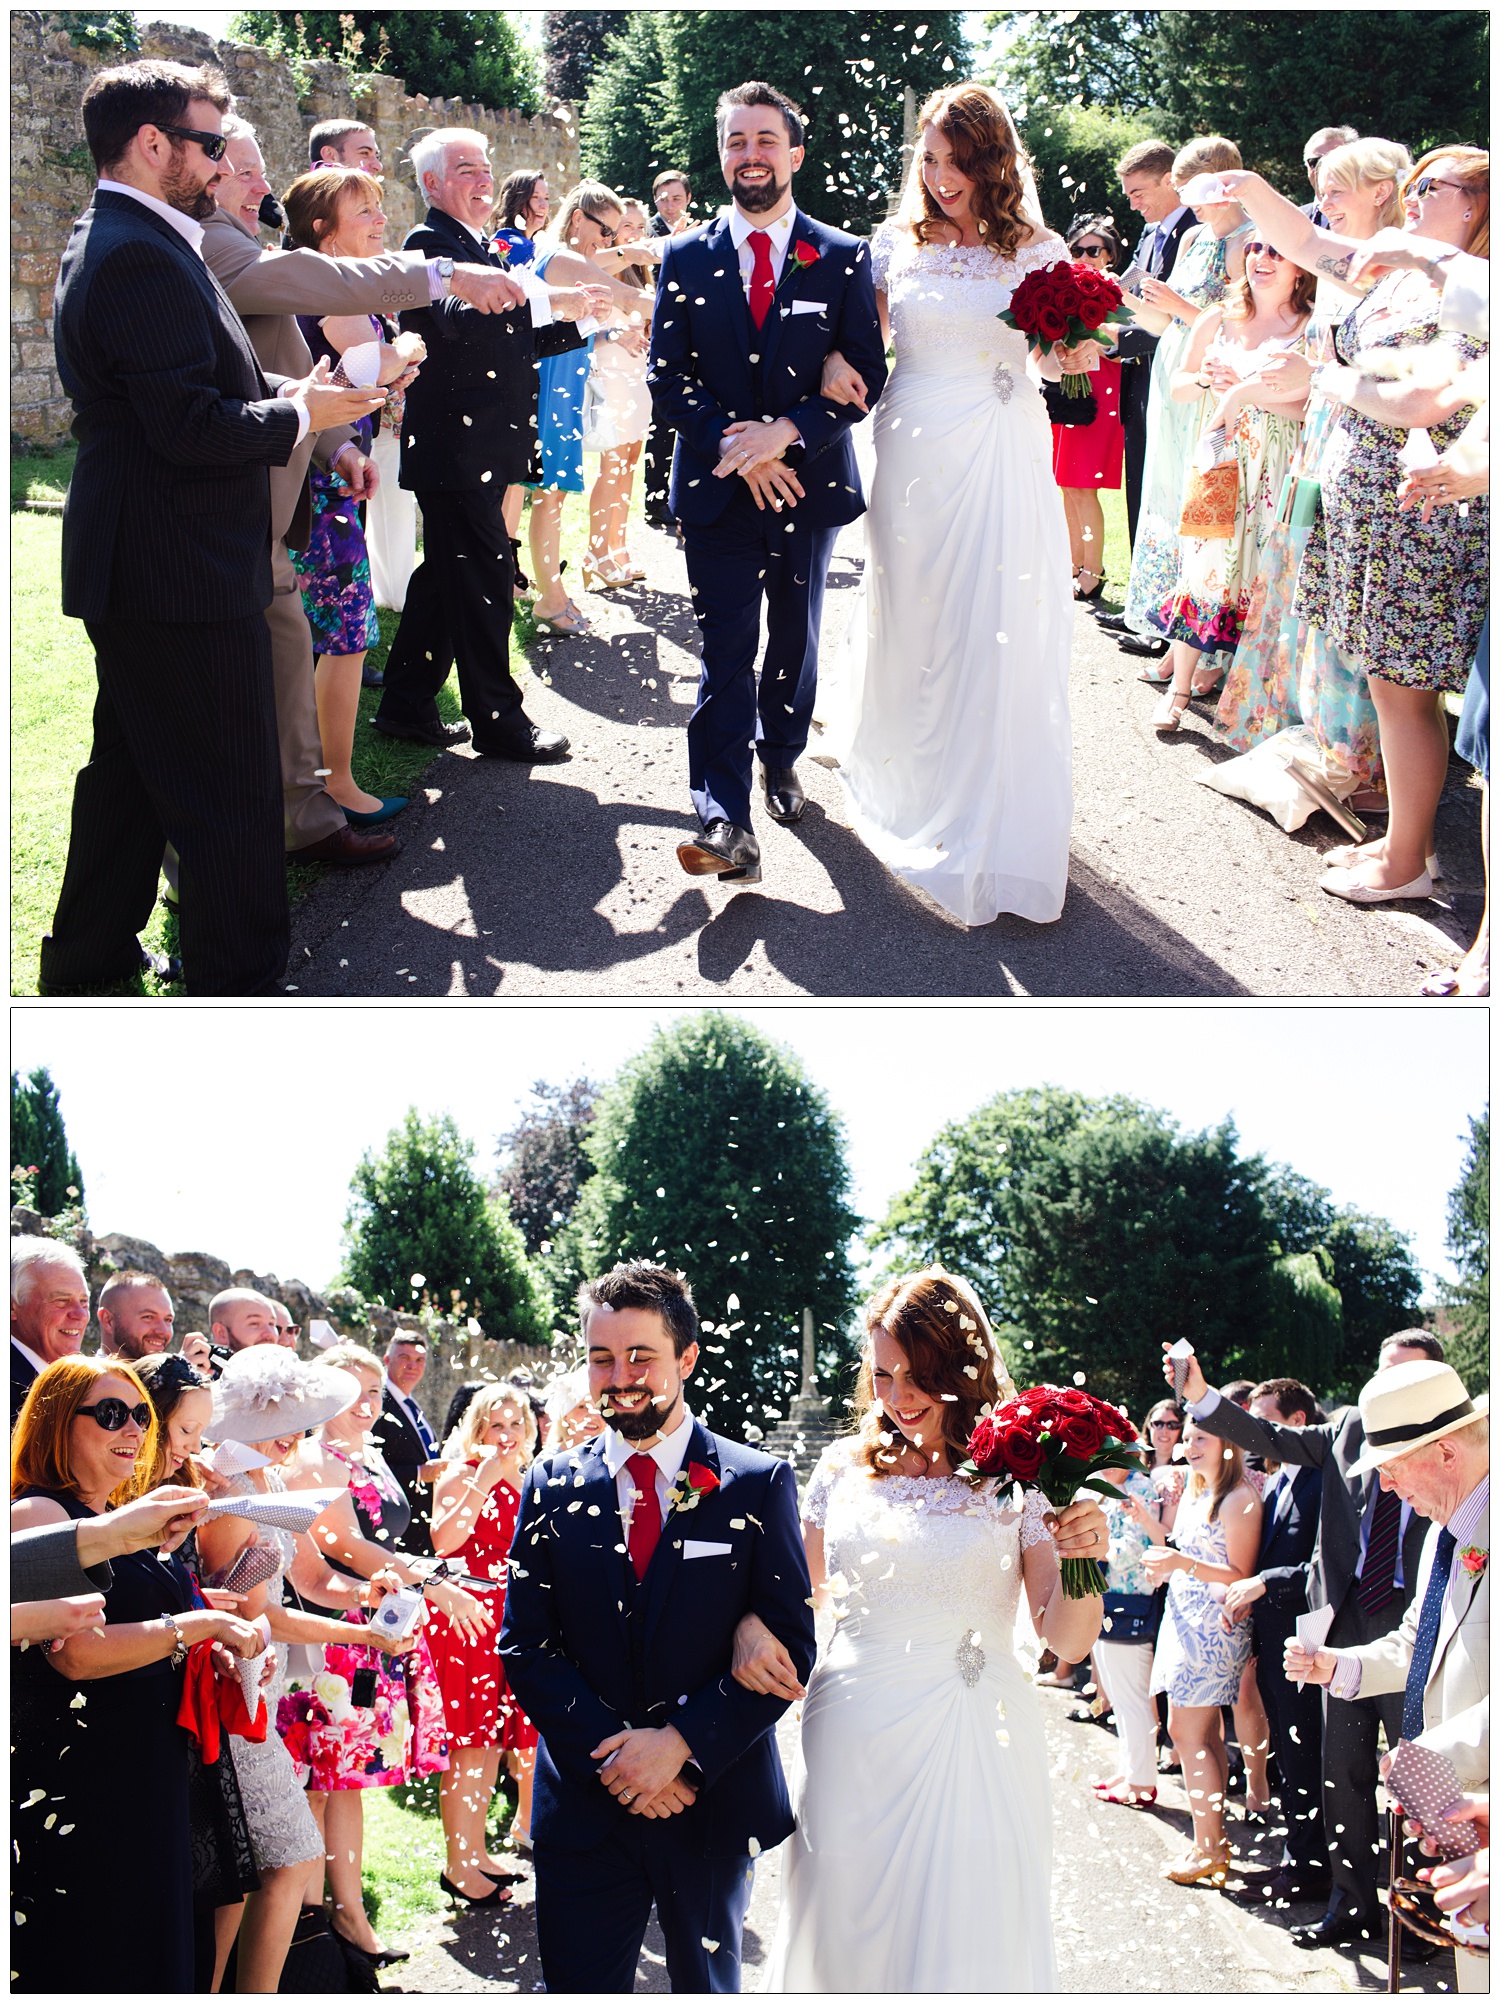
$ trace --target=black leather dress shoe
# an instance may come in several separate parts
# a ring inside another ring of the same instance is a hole
[[[1143,638],[1132,633],[1125,633],[1118,638],[1118,645],[1123,653],[1159,658],[1168,652],[1168,643],[1163,639],[1154,638],[1150,639]]]
[[[1239,1904],[1254,1907],[1283,1902],[1327,1901],[1331,1890],[1331,1877],[1328,1871],[1300,1873],[1288,1866],[1252,1877],[1246,1872],[1244,1888],[1229,1895]]]
[[[794,767],[778,768],[762,767],[762,778],[768,812],[773,820],[783,823],[794,823],[800,819],[807,805],[805,793]]]
[[[382,669],[373,667],[366,663],[363,667],[361,673],[361,684],[364,689],[384,689],[384,674]]]
[[[1380,1941],[1384,1934],[1384,1916],[1379,1914],[1366,1917],[1349,1911],[1341,1910],[1337,1914],[1325,1916],[1315,1924],[1291,1930],[1290,1938],[1297,1947],[1312,1950],[1352,1944],[1367,1945]]]
[[[402,741],[431,745],[440,749],[452,748],[467,742],[471,735],[468,723],[462,720],[453,724],[439,723],[432,727],[391,722],[377,715],[371,722],[373,729],[388,737]]]
[[[1101,630],[1117,634],[1123,634],[1130,631],[1124,615],[1112,614],[1095,611],[1095,622]]]
[[[148,949],[143,945],[140,950],[140,960],[142,972],[161,980],[179,983],[182,979],[182,963],[179,956],[160,954]]]
[[[760,853],[752,831],[722,819],[712,821],[698,839],[678,844],[677,855],[682,866],[691,876],[718,875],[722,881],[757,882],[761,880]]]
[[[530,764],[542,764],[559,762],[567,758],[570,749],[569,740],[562,734],[543,730],[523,717],[520,729],[505,737],[475,745],[474,750],[482,756]]]
[[[346,826],[313,844],[287,853],[287,861],[299,863],[327,863],[344,868],[386,861],[398,853],[401,845],[396,837],[382,827],[360,828]]]

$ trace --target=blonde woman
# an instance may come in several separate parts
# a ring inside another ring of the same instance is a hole
[[[440,1884],[449,1897],[473,1905],[499,1904],[510,1896],[500,1888],[513,1874],[487,1851],[485,1824],[503,1754],[517,1780],[518,1801],[512,1834],[518,1850],[529,1850],[531,1793],[537,1733],[511,1694],[490,1633],[476,1646],[439,1614],[430,1625],[429,1638],[444,1699],[450,1752],[441,1798],[448,1866]],[[446,1469],[436,1485],[432,1516],[433,1550],[477,1580],[494,1581],[493,1588],[472,1590],[493,1615],[497,1632],[503,1613],[507,1559],[515,1529],[522,1481],[536,1449],[536,1424],[524,1389],[502,1382],[484,1387],[469,1404],[445,1451]]]
[[[1193,1828],[1194,1844],[1183,1860],[1164,1874],[1177,1884],[1225,1884],[1231,1856],[1224,1820],[1228,1765],[1220,1707],[1236,1703],[1252,1642],[1247,1623],[1229,1627],[1223,1616],[1222,1589],[1255,1571],[1263,1505],[1246,1477],[1243,1450],[1210,1434],[1189,1419],[1184,1437],[1188,1476],[1169,1545],[1151,1545],[1140,1562],[1153,1588],[1168,1581],[1168,1595],[1152,1669],[1151,1690],[1169,1696],[1169,1732],[1181,1762]]]

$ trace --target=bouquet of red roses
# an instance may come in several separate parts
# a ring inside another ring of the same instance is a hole
[[[1054,346],[1073,347],[1105,325],[1123,323],[1130,318],[1122,305],[1123,291],[1116,279],[1085,264],[1062,262],[1028,274],[1014,292],[1009,308],[998,314],[1001,320],[1022,333],[1042,353],[1049,353]],[[1064,373],[1060,384],[1065,395],[1082,396],[1090,393],[1087,374]]]
[[[1101,1468],[1141,1466],[1144,1454],[1135,1428],[1118,1408],[1079,1389],[1045,1385],[1014,1395],[978,1421],[970,1437],[969,1452],[977,1472],[1039,1489],[1055,1510],[1068,1506],[1079,1488],[1092,1488],[1112,1500],[1118,1497],[1117,1489],[1096,1475]],[[1062,1558],[1060,1565],[1064,1596],[1079,1599],[1104,1592],[1104,1574],[1094,1559]]]

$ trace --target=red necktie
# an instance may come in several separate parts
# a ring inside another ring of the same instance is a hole
[[[631,1513],[628,1540],[629,1555],[638,1581],[643,1581],[661,1533],[662,1518],[656,1483],[657,1465],[648,1454],[632,1454],[625,1464],[636,1490],[636,1499]]]
[[[775,285],[770,250],[770,236],[764,230],[752,230],[747,238],[753,250],[754,261],[749,290],[749,300],[751,315],[757,331],[763,327],[774,297]]]

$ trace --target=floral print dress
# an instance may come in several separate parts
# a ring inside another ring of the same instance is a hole
[[[389,1786],[419,1779],[448,1767],[443,1700],[425,1633],[420,1633],[414,1649],[396,1658],[358,1640],[325,1646],[321,1671],[293,1675],[279,1708],[276,1726],[307,1787],[317,1791]],[[355,1462],[325,1441],[324,1449],[351,1468],[350,1493],[362,1534],[373,1542],[394,1546],[409,1523],[410,1505],[382,1458],[370,1451],[367,1463]],[[354,1679],[359,1671],[374,1670],[373,1704],[354,1704]],[[344,1616],[354,1630],[367,1619],[362,1612]],[[330,1556],[328,1562],[337,1571],[349,1571]]]
[[[1180,1569],[1169,1575],[1167,1604],[1160,1627],[1151,1676],[1151,1693],[1165,1692],[1173,1704],[1192,1708],[1234,1704],[1252,1645],[1251,1623],[1239,1622],[1226,1634],[1223,1623],[1222,1591]],[[1221,1517],[1210,1522],[1211,1492],[1207,1489],[1182,1501],[1174,1524],[1173,1543],[1185,1555],[1220,1567],[1228,1562],[1226,1531]]]
[[[336,473],[310,466],[311,526],[306,548],[289,552],[299,580],[316,654],[356,655],[379,644],[380,635],[365,535],[358,504],[349,497]],[[340,358],[323,334],[318,318],[298,315],[298,322],[316,362],[320,355],[336,365]],[[373,419],[365,416],[352,427],[359,450],[369,455],[373,436]],[[371,338],[385,338],[385,326],[371,315]],[[392,412],[392,421],[399,431],[399,413]]]
[[[1180,564],[1179,522],[1187,466],[1214,399],[1208,395],[1182,403],[1171,397],[1170,380],[1182,365],[1193,331],[1175,318],[1160,338],[1152,361],[1146,454],[1142,474],[1142,500],[1133,547],[1124,616],[1131,630],[1143,636],[1162,635],[1162,608],[1176,590]],[[1225,297],[1229,252],[1249,236],[1248,222],[1221,240],[1201,225],[1181,251],[1169,282],[1173,290],[1200,309],[1216,305]]]
[[[1417,511],[1398,513],[1395,493],[1403,475],[1396,459],[1409,434],[1341,406],[1332,424],[1321,467],[1323,507],[1301,562],[1295,612],[1353,655],[1367,672],[1404,688],[1463,692],[1477,648],[1488,604],[1488,498],[1469,501],[1466,512],[1441,507],[1424,526]],[[1464,335],[1438,335],[1439,293],[1426,279],[1399,272],[1379,282],[1337,329],[1336,350],[1344,362],[1373,349],[1449,345],[1466,362],[1485,357],[1487,345]],[[1474,413],[1469,406],[1429,432],[1439,453],[1452,444]]]
[[[1356,659],[1298,616],[1294,604],[1299,570],[1313,527],[1275,523],[1261,556],[1260,574],[1253,583],[1242,632],[1216,712],[1214,730],[1220,741],[1243,753],[1283,729],[1302,723],[1312,731],[1329,777],[1345,779],[1349,790],[1384,788],[1377,721],[1365,674]],[[1318,482],[1327,442],[1340,408],[1313,385],[1304,416],[1302,437],[1290,470],[1292,475]],[[1310,360],[1319,365],[1335,361],[1334,330],[1353,308],[1354,297],[1324,282],[1320,288],[1305,347]]]

